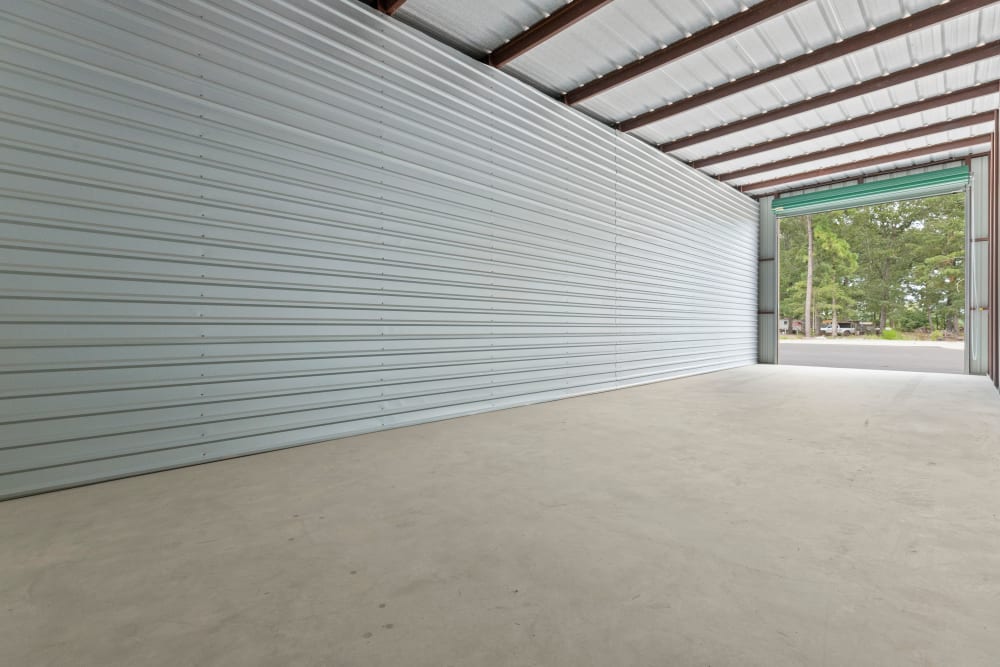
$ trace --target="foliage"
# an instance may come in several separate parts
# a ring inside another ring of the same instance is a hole
[[[964,325],[964,194],[957,193],[918,200],[896,202],[812,216],[814,247],[814,313],[818,322],[836,317],[840,321],[872,321],[885,332],[889,326],[905,331],[919,329],[958,332]],[[782,316],[797,319],[804,317],[807,255],[807,237],[804,217],[782,219],[780,230],[780,279]]]
[[[912,304],[907,306],[892,309],[894,325],[904,331],[913,331],[927,326],[927,316],[915,305]]]
[[[882,331],[881,337],[886,340],[899,340],[902,338],[902,334],[898,330],[892,329],[886,329]]]
[[[814,288],[814,302],[817,312],[825,314],[832,319],[846,320],[843,316],[837,317],[838,313],[843,313],[857,303],[854,277],[858,270],[857,256],[851,249],[850,245],[841,235],[836,219],[825,217],[813,223],[815,263],[816,267],[813,280]]]
[[[843,320],[852,319],[846,315],[857,300],[853,286],[858,269],[858,259],[839,229],[840,223],[835,213],[814,215],[812,224],[814,243],[814,311],[823,318],[831,318],[835,310],[841,314]],[[782,297],[781,306],[783,316],[798,319],[803,319],[806,287],[807,237],[806,228],[801,217],[791,224],[782,220],[780,239],[780,284]]]

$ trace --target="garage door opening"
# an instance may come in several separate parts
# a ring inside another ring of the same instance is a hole
[[[965,193],[951,194],[783,218],[779,221],[780,257],[779,357],[784,364],[933,372],[963,373],[966,304]]]
[[[842,186],[817,186],[810,190],[761,198],[761,229],[758,311],[760,315],[759,362],[902,370],[937,371],[986,375],[990,366],[990,252],[989,161],[984,155],[967,159],[915,168],[901,176],[896,172],[873,175],[866,182]],[[855,344],[855,358],[825,359],[824,348],[796,348],[787,354],[796,340],[807,339],[814,344]],[[814,244],[813,289],[807,335],[806,296],[809,223]],[[887,345],[901,360],[887,362],[878,345]],[[918,352],[919,347],[936,348],[936,362]]]

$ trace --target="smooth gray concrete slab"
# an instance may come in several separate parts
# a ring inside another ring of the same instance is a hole
[[[967,376],[773,366],[758,366],[391,431],[0,503],[0,642],[5,666],[446,666],[788,666],[997,665],[1000,654],[1000,400],[986,379]]]
[[[812,343],[783,340],[779,343],[779,360],[781,364],[809,366],[948,373],[964,373],[964,352],[960,344],[939,344],[908,345],[906,341],[900,342],[887,341],[876,344],[867,344],[830,341]]]

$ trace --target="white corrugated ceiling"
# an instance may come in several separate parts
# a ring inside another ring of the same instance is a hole
[[[770,19],[580,102],[577,109],[612,124],[688,97],[941,4],[941,0],[809,0]],[[1000,40],[1000,3],[994,3],[938,23],[632,130],[633,134],[655,145],[672,141],[836,90]],[[740,0],[614,0],[501,67],[549,94],[559,95],[759,3]],[[931,75],[688,146],[671,153],[683,161],[696,160],[976,85],[1000,79],[1000,58],[988,58]],[[395,15],[474,56],[482,57],[565,5],[565,0],[409,0]],[[703,167],[711,175],[721,174],[996,109],[1000,100],[998,92]],[[986,123],[727,180],[736,187],[992,132],[992,123]],[[782,186],[798,188],[846,177],[983,152],[984,144],[806,179]],[[774,188],[748,189],[753,194]]]

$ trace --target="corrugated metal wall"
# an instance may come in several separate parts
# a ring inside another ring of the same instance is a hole
[[[772,207],[774,197],[768,196],[759,200],[760,214],[759,237],[758,278],[758,363],[767,364],[777,364],[779,359],[779,347],[778,322],[780,298],[779,277],[779,225]]]
[[[0,26],[2,170],[2,435],[0,495],[8,496],[391,427],[752,363],[756,357],[757,208],[751,200],[352,0],[246,2],[25,0],[4,5]]]
[[[966,204],[966,315],[965,364],[968,373],[982,375],[988,374],[989,306],[989,205],[989,157],[977,157],[970,161],[970,186],[967,191]]]

